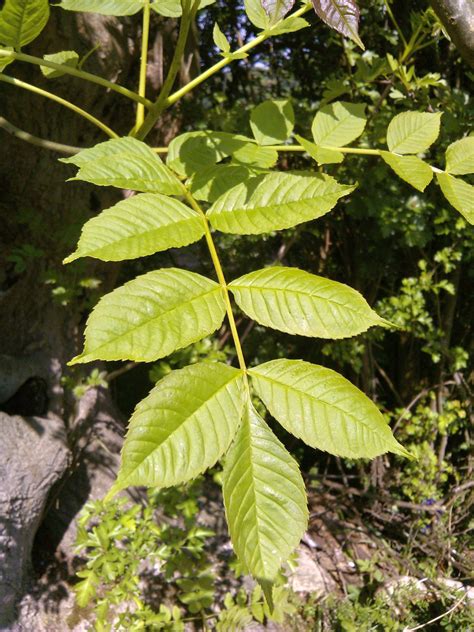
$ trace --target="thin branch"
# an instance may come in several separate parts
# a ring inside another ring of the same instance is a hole
[[[141,98],[145,97],[146,90],[148,51],[150,27],[150,0],[146,0],[143,10],[142,42],[141,49],[140,71],[139,80],[139,94]],[[139,128],[143,123],[145,115],[145,109],[143,104],[139,103],[137,107],[136,116],[136,128]]]
[[[63,144],[37,137],[19,128],[12,124],[3,117],[0,117],[0,128],[4,129],[6,132],[16,137],[33,145],[63,154],[70,155],[80,152],[83,148]]]
[[[421,624],[412,628],[405,628],[403,632],[413,632],[420,629],[426,627],[450,614],[460,606],[467,596],[467,590],[461,597],[449,610],[434,618],[423,624]]]

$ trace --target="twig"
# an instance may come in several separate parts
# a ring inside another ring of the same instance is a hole
[[[438,616],[423,624],[418,625],[413,628],[406,627],[403,632],[413,632],[417,630],[421,629],[443,618],[451,613],[460,606],[466,598],[468,592],[464,592],[464,593],[460,599],[447,611]]]
[[[39,147],[60,153],[70,155],[80,152],[83,148],[63,144],[37,137],[19,128],[12,124],[3,117],[0,117],[0,128],[4,129],[6,132],[22,140]]]

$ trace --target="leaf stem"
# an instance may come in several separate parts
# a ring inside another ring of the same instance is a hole
[[[111,138],[118,138],[117,134],[105,124],[101,121],[81,108],[53,93],[44,90],[38,87],[10,76],[0,73],[0,81],[19,87],[40,95],[54,101],[75,112],[95,125]]]
[[[271,37],[280,25],[282,20],[265,30],[256,37],[246,44],[229,54],[225,57],[189,82],[184,86],[170,95],[165,100],[159,97],[157,102],[151,109],[146,119],[144,124],[138,131],[136,135],[139,139],[143,140],[152,128],[162,112],[163,111],[178,101],[191,91],[237,58],[243,53],[247,52]],[[287,17],[293,18],[302,16],[312,8],[312,4],[307,4]]]
[[[143,9],[143,19],[142,34],[141,53],[139,83],[138,93],[141,98],[145,98],[146,89],[147,73],[148,48],[149,44],[150,20],[150,0],[146,0]],[[136,116],[136,128],[138,129],[143,123],[145,116],[145,109],[143,103],[139,103],[137,107]]]
[[[343,147],[321,146],[322,149],[325,149],[350,154],[375,155],[380,155],[380,150],[376,149]],[[303,146],[294,144],[296,145],[266,145],[265,148],[275,150],[279,152],[305,152],[306,150]],[[153,151],[158,154],[164,154],[168,152],[168,147],[153,147]]]
[[[29,133],[19,128],[12,124],[3,117],[0,117],[0,128],[4,129],[6,132],[24,141],[36,146],[63,154],[69,155],[77,153],[84,148],[72,146],[40,138]]]
[[[114,91],[130,99],[143,104],[148,107],[152,105],[151,101],[124,87],[109,81],[104,78],[93,74],[67,65],[45,60],[41,58],[19,52],[8,51],[0,49],[0,57],[7,57],[39,66],[48,67],[62,72],[69,75],[97,84]]]
[[[184,195],[191,206],[201,217],[203,221],[205,230],[205,237],[211,257],[218,279],[223,291],[226,307],[226,311],[232,336],[234,343],[240,368],[245,372],[247,369],[237,328],[233,312],[226,281],[224,274],[211,232],[209,224],[206,215],[189,190],[182,184]]]

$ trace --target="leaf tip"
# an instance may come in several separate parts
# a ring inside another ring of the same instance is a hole
[[[271,614],[274,610],[273,589],[273,585],[274,586],[273,582],[267,579],[263,579],[257,578],[257,580],[263,592],[266,602]]]

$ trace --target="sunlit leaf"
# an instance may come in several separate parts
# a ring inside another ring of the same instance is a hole
[[[275,172],[255,177],[231,189],[219,198],[208,211],[209,220],[214,228],[223,232],[238,234],[256,234],[289,228],[298,224],[318,218],[331,210],[340,198],[347,195],[354,190],[354,186],[340,184],[334,179],[323,174],[317,174]]]
[[[280,20],[291,10],[295,3],[295,0],[261,0],[261,3],[270,20],[270,23],[273,24]]]
[[[5,4],[0,12],[0,43],[6,46],[10,46],[17,50],[33,41],[41,32],[48,22],[50,12],[48,0],[6,0]]]
[[[179,195],[184,192],[179,181],[163,163],[159,157],[144,143],[130,137],[108,140],[93,147],[82,151],[75,155],[61,160],[68,164],[73,164],[79,167],[79,171],[73,180],[81,180],[101,186],[112,186],[120,188],[146,192],[154,192],[172,195]]]
[[[437,173],[436,175],[438,182],[445,197],[452,206],[461,213],[470,224],[474,224],[474,187],[461,179],[452,176],[446,173]]]
[[[226,192],[238,184],[244,182],[255,175],[254,171],[244,165],[226,164],[219,164],[208,167],[194,174],[188,183],[188,185],[194,197],[198,200],[213,202]]]
[[[120,16],[128,16],[133,15],[142,10],[148,0],[61,0],[59,6],[63,9],[71,11],[84,12],[90,12],[99,13],[103,15]]]
[[[340,101],[332,103],[321,108],[315,116],[312,125],[312,132],[315,143],[318,145],[334,147],[344,147],[360,136],[364,130],[366,125],[365,104],[360,104],[348,103]]]
[[[182,5],[181,0],[153,0],[150,6],[152,10],[161,15],[168,17],[176,18],[182,16]],[[216,0],[201,0],[198,9],[202,9],[210,5],[215,3]]]
[[[316,14],[329,26],[343,35],[351,39],[364,50],[366,49],[359,36],[359,30],[360,10],[355,0],[312,0]]]
[[[419,191],[424,191],[426,187],[431,181],[433,177],[433,171],[429,165],[416,156],[410,155],[404,156],[381,150],[380,154],[383,159],[393,170],[400,178],[407,182]]]
[[[388,452],[409,456],[406,450],[397,442],[383,416],[373,402],[346,379],[334,371],[320,366],[297,360],[280,359],[265,363],[249,370],[254,387],[270,412],[288,431],[312,447],[340,456],[352,458],[370,458]]]
[[[375,325],[387,324],[369,306],[361,294],[347,285],[320,277],[298,269],[278,266],[255,271],[245,275],[232,282],[229,286],[239,307],[249,316],[261,324],[284,332],[306,336],[336,339],[357,335]]]
[[[344,158],[344,154],[338,151],[333,150],[321,147],[309,141],[298,135],[295,135],[296,140],[302,145],[307,153],[320,165],[329,164],[337,164],[343,162]]]
[[[103,297],[89,316],[85,333],[84,352],[72,360],[70,364],[89,362],[96,359],[109,360],[132,360],[146,362],[154,361],[207,336],[220,327],[225,313],[225,303],[221,287],[213,281],[195,273],[175,268],[169,268],[147,273],[129,282]]]
[[[223,492],[227,519],[234,550],[253,576],[259,580],[274,581],[281,566],[288,558],[298,544],[307,526],[308,515],[305,488],[297,463],[250,404],[246,408],[238,434],[226,457],[223,476]]]
[[[260,145],[269,145],[281,143],[288,139],[293,129],[295,120],[293,108],[289,100],[269,100],[260,104],[251,111],[250,124],[255,138]]]
[[[77,250],[65,260],[65,264],[82,257],[89,256],[106,261],[118,261],[146,256],[166,249],[184,246],[200,239],[204,233],[203,219],[193,210],[175,199],[158,194],[148,194],[144,193],[124,200],[88,221],[83,227]]]
[[[390,151],[400,154],[416,154],[424,151],[430,147],[433,142],[437,139],[440,129],[440,124],[442,113],[404,112],[395,116],[391,121],[388,127],[387,134],[387,143]]]
[[[262,29],[267,29],[270,25],[270,20],[262,5],[261,0],[244,0],[244,4],[246,13],[249,19],[257,28]]]
[[[227,38],[220,28],[216,21],[213,28],[213,39],[214,43],[222,52],[227,53],[230,51],[230,44]]]
[[[474,136],[468,136],[451,144],[447,149],[446,154],[446,170],[449,174],[456,175],[464,175],[474,173]]]
[[[138,404],[131,419],[122,454],[122,462],[115,490],[132,485],[143,485],[161,488],[176,485],[190,480],[215,464],[228,448],[240,423],[246,396],[242,371],[223,364],[206,362],[174,371],[157,383],[148,396]]]

